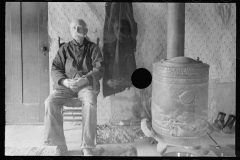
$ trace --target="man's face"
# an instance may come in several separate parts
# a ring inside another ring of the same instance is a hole
[[[86,29],[83,24],[82,24],[78,22],[72,22],[71,27],[71,34],[74,39],[82,39],[86,34]]]

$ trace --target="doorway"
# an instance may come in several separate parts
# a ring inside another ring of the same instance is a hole
[[[48,37],[48,6],[47,2],[6,2],[5,5],[6,12],[5,25],[5,107],[6,123],[22,124],[26,123],[30,124],[37,123],[43,124],[44,120],[44,101],[49,94],[49,55],[48,50],[49,46]]]

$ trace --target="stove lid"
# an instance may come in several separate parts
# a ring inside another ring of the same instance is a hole
[[[154,65],[158,65],[166,67],[191,67],[196,68],[194,67],[199,68],[209,68],[209,65],[199,60],[199,57],[197,60],[187,57],[181,56],[179,57],[175,57],[171,59],[163,59],[158,62],[155,62]]]
[[[171,59],[166,60],[166,62],[174,63],[185,64],[202,63],[202,61],[198,60],[200,59],[195,60],[191,58],[187,57],[180,56],[182,57],[175,57]]]

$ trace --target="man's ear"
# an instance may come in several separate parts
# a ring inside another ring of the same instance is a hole
[[[87,27],[86,29],[85,27],[85,35],[87,35],[88,31]]]

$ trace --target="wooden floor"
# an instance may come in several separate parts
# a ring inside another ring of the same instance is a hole
[[[43,139],[43,125],[5,125],[5,147],[42,147]],[[96,154],[99,156],[135,156],[139,155],[144,156],[140,153],[138,153],[136,148],[135,143],[128,143],[126,144],[104,144],[98,145],[94,152]],[[220,150],[216,150],[214,142],[210,139],[208,140],[209,144],[214,152],[215,152],[219,155],[224,152],[224,155],[235,155],[235,135],[227,135],[223,133],[215,133],[215,132],[211,134],[213,138],[217,141],[222,148]],[[74,125],[70,123],[64,123],[64,133],[66,138],[67,144],[69,151],[76,151],[75,154],[81,156],[80,147],[81,139],[80,141],[81,133],[81,125]]]
[[[24,147],[22,148],[37,147],[42,148],[43,146],[43,125],[6,125],[5,130],[5,147]],[[97,145],[96,149],[94,150],[94,154],[100,156],[136,156],[136,151],[134,145],[134,143],[128,143],[126,144],[103,144]],[[80,151],[81,138],[80,140],[81,134],[81,125],[74,125],[70,123],[64,123],[64,133],[65,135],[68,148],[72,156],[81,156],[82,154],[81,149]]]

